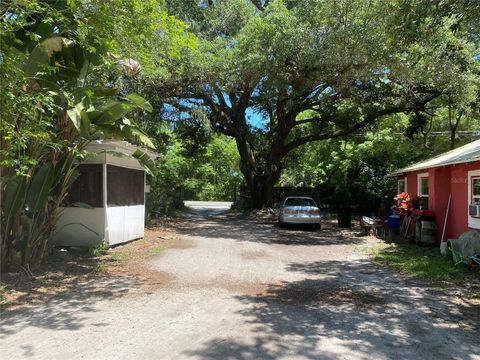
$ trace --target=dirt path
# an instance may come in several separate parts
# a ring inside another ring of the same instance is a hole
[[[317,232],[294,229],[280,230],[270,221],[257,221],[223,213],[217,209],[196,204],[193,214],[176,227],[180,239],[170,248],[154,258],[148,266],[169,279],[146,293],[133,279],[105,281],[102,292],[90,293],[86,284],[80,284],[78,289],[26,310],[17,310],[3,313],[0,325],[0,353],[4,359],[27,358],[40,359],[353,359],[480,359],[479,310],[457,300],[447,292],[432,288],[418,280],[405,279],[394,273],[374,266],[361,248],[376,241],[370,238],[358,238],[348,231],[326,228]]]

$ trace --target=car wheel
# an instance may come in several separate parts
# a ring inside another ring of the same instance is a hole
[[[278,222],[278,226],[283,229],[284,227],[285,229],[285,224],[283,222],[279,221]]]
[[[321,225],[319,224],[314,224],[313,227],[314,230],[319,230],[321,227]]]

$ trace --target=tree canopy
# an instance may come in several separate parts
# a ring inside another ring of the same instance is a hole
[[[469,2],[441,1],[432,3],[423,1],[364,1],[356,0],[260,1],[227,0],[223,1],[168,3],[171,12],[187,23],[198,38],[198,48],[189,54],[183,73],[168,85],[161,81],[156,84],[161,89],[173,89],[166,101],[177,110],[183,120],[188,120],[194,112],[203,111],[216,131],[234,137],[241,157],[240,167],[257,208],[271,203],[273,185],[279,178],[287,157],[294,149],[313,141],[342,137],[373,124],[386,115],[398,113],[424,114],[433,100],[449,94],[461,95],[464,89],[474,89],[478,82],[478,36],[474,21],[479,11],[477,4]],[[252,124],[248,116],[256,118],[257,124]]]
[[[71,1],[4,1],[0,2],[0,74],[1,80],[0,119],[0,199],[1,219],[0,223],[1,267],[5,268],[19,257],[23,265],[41,261],[53,245],[50,241],[58,218],[60,206],[76,176],[77,161],[89,156],[83,149],[89,141],[96,139],[121,139],[152,148],[153,143],[136,122],[133,116],[138,120],[144,113],[152,110],[151,105],[142,97],[129,91],[128,79],[138,74],[141,68],[137,60],[132,59],[133,55],[141,60],[148,73],[159,79],[179,68],[175,64],[183,47],[193,47],[192,36],[184,31],[185,25],[167,14],[159,1],[121,1],[109,2],[85,0]],[[143,159],[143,151],[133,154]],[[155,50],[158,55],[150,57]]]

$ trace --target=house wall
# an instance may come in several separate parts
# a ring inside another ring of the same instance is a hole
[[[464,232],[469,230],[468,217],[469,191],[468,182],[468,171],[480,170],[480,162],[472,162],[468,163],[458,164],[435,168],[428,169],[429,183],[429,209],[435,212],[437,225],[437,242],[441,241],[449,196],[451,193],[451,200],[445,232],[445,239],[457,238]],[[427,172],[425,169],[417,172],[412,172],[398,176],[398,180],[407,177],[408,185],[407,192],[412,196],[418,195],[417,180],[417,174]]]
[[[456,165],[450,165],[450,172],[451,190],[452,198],[449,214],[449,218],[447,224],[446,239],[457,238],[464,232],[468,230],[468,172],[469,164],[460,164]]]
[[[446,215],[446,211],[451,190],[451,171],[450,167],[440,167],[436,168],[432,168],[428,170],[429,184],[429,210],[434,211],[437,224],[437,242],[441,241],[443,230],[443,226]],[[451,228],[447,227],[445,235],[446,239],[448,239]],[[453,200],[453,195],[452,197],[451,205]],[[451,221],[450,215],[449,217]]]
[[[407,182],[407,192],[412,196],[416,196],[417,192],[417,174],[416,172],[414,173],[408,173],[406,174]]]

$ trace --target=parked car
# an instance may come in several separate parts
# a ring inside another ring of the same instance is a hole
[[[287,224],[301,224],[313,226],[315,229],[319,229],[321,225],[321,219],[320,210],[313,199],[309,197],[290,196],[285,198],[285,200],[280,204],[278,221],[280,228]]]

